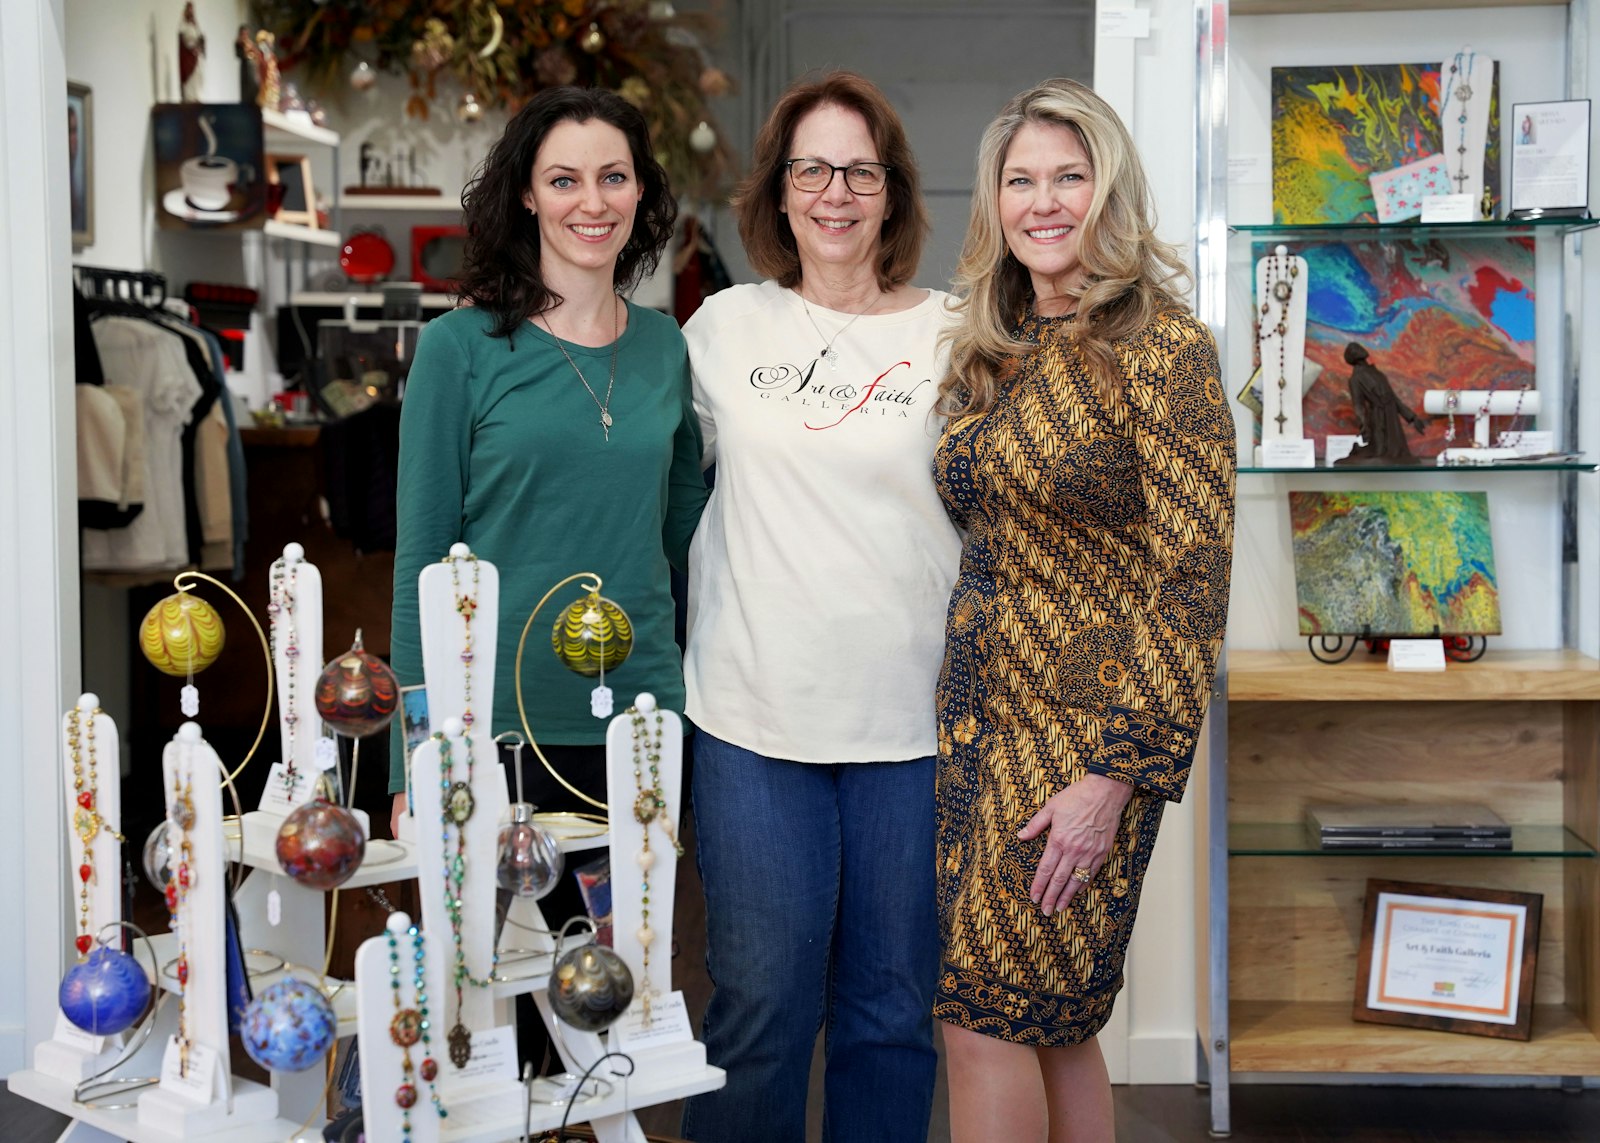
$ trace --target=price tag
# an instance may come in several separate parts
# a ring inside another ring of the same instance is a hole
[[[199,696],[198,689],[192,684],[187,684],[180,690],[180,707],[181,713],[190,718],[196,717],[199,712]]]
[[[338,763],[338,748],[336,740],[332,738],[324,737],[318,739],[315,750],[315,766],[320,771],[328,771],[334,769]]]
[[[305,790],[311,776],[304,770],[298,770],[292,788],[284,779],[284,763],[276,763],[270,769],[258,808],[262,811],[286,817],[304,800]]]
[[[1469,194],[1431,195],[1422,199],[1421,223],[1469,222],[1477,220],[1476,203],[1473,196]]]
[[[1339,460],[1347,457],[1356,445],[1362,442],[1362,438],[1358,435],[1329,434],[1325,438],[1325,464],[1331,467]]]
[[[1501,447],[1513,448],[1519,457],[1541,456],[1555,452],[1554,435],[1551,431],[1519,431],[1513,430],[1502,433]]]
[[[608,718],[612,715],[614,708],[613,692],[611,688],[602,685],[594,688],[591,694],[591,712],[595,717],[603,719]]]
[[[1315,468],[1315,439],[1301,438],[1298,439],[1270,439],[1263,442],[1263,467],[1272,468]]]
[[[1444,671],[1446,667],[1442,639],[1392,639],[1390,643],[1388,669],[1396,671]]]
[[[1098,9],[1097,32],[1101,38],[1122,38],[1139,39],[1148,38],[1150,34],[1150,10],[1137,8],[1110,8],[1102,6]]]
[[[191,1041],[188,1053],[187,1066],[180,1071],[182,1053],[175,1035],[168,1041],[161,1072],[160,1087],[203,1106],[212,1102],[216,1057],[215,1051],[209,1047]]]
[[[650,1024],[645,1026],[643,1006],[638,998],[610,1030],[613,1049],[627,1051],[693,1040],[692,1031],[682,991],[673,991],[665,996],[654,999],[650,1007]]]
[[[468,1089],[518,1084],[515,1027],[502,1026],[485,1031],[472,1031],[471,1052],[467,1067],[457,1070],[452,1065],[442,1068],[441,1077],[448,1076],[448,1087],[451,1092],[458,1092]]]
[[[272,889],[267,896],[267,917],[270,926],[275,927],[281,923],[281,895],[278,890]]]
[[[57,1042],[66,1045],[90,1055],[99,1056],[105,1048],[105,1037],[87,1032],[73,1024],[62,1012],[58,1011],[53,1039]]]

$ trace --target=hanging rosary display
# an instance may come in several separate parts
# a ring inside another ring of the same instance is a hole
[[[464,641],[460,659],[463,665],[464,694],[462,720],[464,728],[470,733],[475,720],[472,708],[472,667],[474,659],[474,638],[473,621],[478,607],[479,587],[479,569],[478,558],[469,551],[464,557],[448,556],[442,561],[450,565],[454,606],[464,623]],[[464,562],[470,563],[472,570],[471,594],[462,594],[460,578],[460,565]]]
[[[165,898],[171,919],[171,930],[178,938],[176,977],[179,987],[176,1041],[179,1049],[179,1075],[187,1077],[191,1048],[188,1028],[187,987],[189,978],[187,901],[190,890],[194,887],[196,875],[192,867],[193,851],[190,833],[195,825],[196,817],[191,776],[179,772],[184,768],[181,764],[174,766],[172,798],[168,811],[170,846],[176,865],[165,887]]]
[[[650,843],[650,828],[653,823],[660,827],[680,858],[682,853],[661,786],[660,771],[663,714],[656,709],[652,728],[638,707],[629,707],[628,712],[631,719],[633,775],[636,791],[632,814],[642,828],[642,847],[634,857],[642,873],[642,923],[636,934],[642,948],[642,979],[638,991],[642,1006],[643,1023],[647,1028],[651,1023],[651,1004],[656,992],[650,972],[651,949],[655,934],[650,924],[650,880],[656,859]]]
[[[402,997],[404,969],[397,935],[393,928],[386,929],[391,991],[395,1013],[389,1025],[390,1040],[402,1050],[402,1081],[395,1091],[395,1102],[402,1110],[402,1130],[405,1140],[411,1137],[410,1111],[419,1098],[414,1075],[427,1083],[431,1100],[439,1118],[448,1115],[435,1085],[439,1068],[431,1053],[431,1024],[425,978],[425,954],[422,936],[416,924],[405,929],[410,941],[411,978],[414,1007],[405,1006]],[[414,1063],[411,1049],[421,1044],[421,1063]]]
[[[1268,322],[1273,301],[1278,304],[1278,321],[1269,329],[1277,342],[1278,367],[1276,385],[1278,393],[1278,411],[1273,419],[1281,435],[1287,422],[1285,404],[1287,384],[1286,355],[1290,308],[1294,297],[1294,282],[1299,272],[1298,262],[1288,255],[1285,247],[1279,246],[1266,260],[1266,295],[1261,301],[1258,344],[1268,336]]]
[[[270,637],[275,664],[278,651],[282,645],[286,669],[286,681],[281,690],[284,705],[283,718],[287,731],[281,775],[285,798],[292,799],[301,778],[295,754],[297,725],[298,721],[296,677],[299,653],[295,609],[296,600],[295,587],[296,573],[281,556],[271,567],[270,597],[268,608]]]
[[[465,986],[487,987],[492,981],[499,960],[498,951],[494,954],[488,974],[482,979],[474,977],[468,967],[463,937],[463,906],[467,869],[465,825],[471,819],[475,806],[472,788],[474,761],[470,737],[463,737],[467,760],[465,780],[456,780],[453,751],[448,737],[440,731],[432,735],[440,749],[441,824],[443,847],[446,858],[444,870],[445,904],[451,930],[453,950],[452,982],[455,995],[455,1021],[447,1035],[448,1053],[453,1066],[464,1069],[471,1059],[471,1034],[462,1017]]]
[[[97,804],[98,790],[98,759],[95,740],[95,724],[102,711],[96,705],[85,720],[85,712],[79,707],[69,712],[67,723],[68,746],[72,764],[75,807],[72,818],[72,828],[81,846],[81,859],[77,869],[80,882],[78,931],[74,943],[80,958],[87,957],[93,942],[90,897],[90,885],[96,882],[93,845],[101,830],[106,829],[120,844],[125,838],[100,818]],[[80,745],[86,743],[86,752]]]
[[[1468,106],[1473,96],[1472,79],[1476,55],[1475,51],[1467,54],[1463,63],[1463,52],[1457,52],[1448,69],[1449,78],[1441,109],[1441,117],[1448,117],[1454,112],[1454,119],[1460,129],[1457,149],[1457,173],[1450,178],[1455,182],[1457,193],[1465,193],[1469,176],[1467,168],[1467,157],[1469,149],[1467,145],[1469,115]]]

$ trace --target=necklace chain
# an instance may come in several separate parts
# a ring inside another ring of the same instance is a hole
[[[602,402],[560,339],[554,333],[547,319],[541,314],[537,316],[556,343],[562,354],[594,401],[600,413],[600,421],[607,442],[609,438],[609,429],[614,424],[609,408],[615,380],[620,337],[620,323],[621,299],[613,295],[614,305],[613,309],[614,327],[610,368],[605,398]]]
[[[650,975],[650,955],[655,933],[650,924],[650,880],[655,860],[650,845],[650,827],[653,822],[661,828],[671,843],[677,856],[682,856],[683,851],[676,834],[661,785],[660,769],[663,718],[659,710],[654,713],[653,735],[644,713],[631,706],[628,710],[632,724],[633,776],[637,792],[633,810],[635,820],[642,826],[642,846],[635,858],[642,872],[642,902],[641,925],[636,935],[642,949],[642,967],[644,979],[640,988],[643,1022],[647,1028],[651,1023],[651,1004],[657,993]],[[645,776],[646,768],[649,774],[648,785]]]
[[[1281,256],[1275,252],[1266,259],[1266,296],[1259,307],[1262,317],[1257,347],[1269,334],[1265,319],[1269,315],[1272,300],[1279,302],[1278,322],[1270,330],[1270,334],[1276,337],[1278,353],[1278,375],[1276,385],[1279,397],[1277,415],[1273,418],[1281,434],[1287,422],[1285,407],[1287,382],[1286,371],[1286,345],[1295,279],[1298,275],[1299,268],[1293,257],[1286,254]]]
[[[299,653],[295,612],[296,600],[297,569],[291,569],[281,557],[271,567],[269,614],[269,627],[274,653],[287,636],[284,652],[287,669],[287,685],[281,689],[284,704],[283,719],[288,731],[281,774],[285,797],[292,799],[301,777],[296,764],[295,751],[299,717],[297,710],[296,670]]]
[[[102,711],[98,706],[85,718],[84,711],[74,706],[68,717],[68,742],[73,768],[75,810],[72,819],[73,828],[82,846],[82,859],[78,869],[80,879],[79,932],[75,939],[75,946],[81,957],[86,956],[93,941],[91,918],[90,884],[97,881],[93,844],[103,827],[120,842],[124,838],[101,819],[97,802],[98,796],[97,751],[95,741],[95,724]],[[86,737],[88,773],[86,789],[84,777],[80,736]]]
[[[476,721],[472,708],[472,665],[475,659],[473,621],[478,605],[479,570],[478,557],[470,552],[464,557],[447,556],[444,561],[450,565],[455,609],[464,621],[464,646],[460,656],[463,666],[464,688],[464,708],[462,716],[463,725],[469,732]],[[462,593],[460,581],[459,566],[463,559],[472,565],[472,583],[470,596]]]
[[[804,296],[797,289],[796,295],[801,301],[806,316],[819,338],[823,339],[824,343],[817,356],[828,363],[832,371],[838,370],[839,353],[832,347],[858,319],[872,309],[881,298],[881,294],[862,310],[852,315],[840,330],[831,338],[826,338],[815,319]]]

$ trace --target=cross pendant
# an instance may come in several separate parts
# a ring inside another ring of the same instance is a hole
[[[1280,410],[1279,414],[1275,417],[1275,421],[1281,433],[1286,424],[1287,418],[1285,414]]]
[[[829,346],[824,346],[819,355],[829,364],[831,370],[836,372],[838,368],[838,353]]]

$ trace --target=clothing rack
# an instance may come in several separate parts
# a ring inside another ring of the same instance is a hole
[[[167,298],[167,280],[165,274],[149,271],[133,271],[78,265],[73,267],[76,284],[86,297],[128,301],[155,307],[161,306]]]

